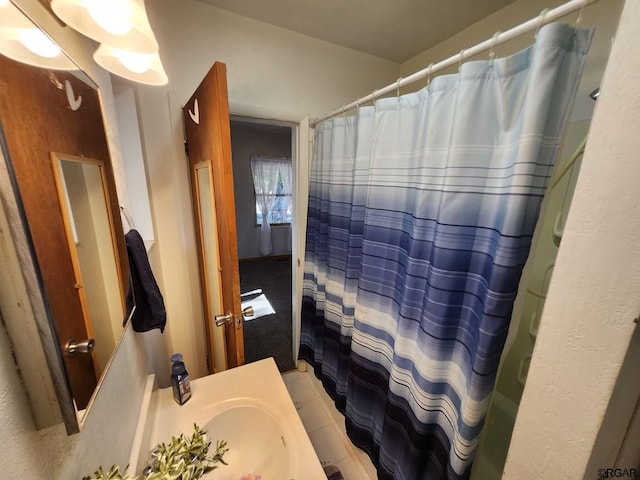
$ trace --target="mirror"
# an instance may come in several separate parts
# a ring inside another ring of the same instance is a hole
[[[11,234],[28,294],[61,415],[69,433],[78,432],[122,334],[128,274],[127,256],[112,167],[103,122],[100,98],[96,85],[61,52],[60,62],[32,65],[33,52],[23,55],[22,29],[39,31],[13,4],[0,2],[0,140],[4,159],[0,171],[2,206],[9,220]],[[30,376],[23,372],[28,393],[37,412],[39,402],[51,402],[50,398],[34,398],[30,386],[39,375]],[[32,346],[20,340],[16,345],[18,360]],[[35,413],[36,422],[41,429],[49,425]]]
[[[61,205],[67,237],[74,267],[75,279],[84,315],[83,321],[87,334],[86,338],[94,340],[92,353],[95,373],[98,380],[107,367],[110,357],[122,332],[122,321],[124,314],[119,282],[120,274],[118,270],[116,245],[112,225],[113,212],[109,208],[109,197],[105,171],[105,165],[103,161],[68,155],[51,153],[52,165],[57,187],[59,204]],[[77,339],[69,339],[65,345],[65,355],[77,355],[82,353],[72,352],[73,346],[70,342]]]

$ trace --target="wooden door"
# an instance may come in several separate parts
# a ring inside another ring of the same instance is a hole
[[[77,280],[54,175],[51,156],[52,152],[76,155],[101,160],[105,165],[112,213],[118,211],[117,194],[104,129],[98,92],[71,73],[50,71],[21,64],[0,56],[0,117],[10,164],[13,171],[28,225],[61,353],[68,340],[82,341],[93,337],[92,327],[82,304],[82,285]],[[97,384],[95,353],[84,355],[62,356],[71,390],[78,410],[87,406]],[[121,273],[120,288],[123,299],[126,286],[126,275],[128,271],[124,241],[120,219],[116,216],[114,225]]]
[[[232,161],[226,75],[226,65],[216,62],[204,78],[183,109],[187,153],[189,164],[193,205],[197,233],[200,270],[209,370],[213,373],[214,345],[214,328],[224,328],[227,367],[234,367],[244,364],[243,324],[241,310]],[[203,218],[202,197],[208,191],[212,196],[212,211],[208,218]],[[214,316],[231,313],[231,322],[221,327],[215,327]],[[207,233],[212,231],[216,241],[213,246]],[[210,178],[209,188],[203,188],[205,178]],[[206,169],[209,173],[208,177],[201,172]],[[221,304],[215,297],[220,294]],[[218,284],[219,292],[215,291]]]

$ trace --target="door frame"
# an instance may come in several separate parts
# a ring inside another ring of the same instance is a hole
[[[305,117],[301,122],[276,119],[269,119],[256,116],[248,116],[230,113],[230,122],[236,121],[284,127],[289,127],[291,131],[291,158],[293,174],[293,203],[294,213],[291,226],[292,240],[292,263],[291,279],[292,289],[291,309],[292,315],[292,348],[294,365],[297,364],[300,334],[302,286],[303,280],[305,238],[308,198],[309,182],[309,165],[311,141],[312,136],[309,117]]]

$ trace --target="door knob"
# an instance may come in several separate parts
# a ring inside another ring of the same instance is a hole
[[[233,315],[230,311],[226,314],[221,315],[217,315],[213,318],[215,318],[215,323],[217,327],[220,327],[227,323],[229,324],[233,322]]]
[[[81,341],[77,341],[73,339],[69,340],[66,344],[64,348],[65,354],[70,357],[71,357],[79,353],[88,354],[92,352],[95,348],[95,340],[92,338]]]
[[[220,327],[225,324],[230,324],[233,322],[234,316],[231,312],[226,313],[228,314],[218,315],[214,316],[216,326]],[[254,310],[252,306],[246,306],[242,311],[242,318],[250,317],[254,316]],[[237,320],[238,325],[240,325],[241,320],[239,317]]]

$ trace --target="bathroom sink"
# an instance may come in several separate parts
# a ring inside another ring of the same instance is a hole
[[[327,480],[324,472],[273,359],[270,358],[191,381],[192,397],[182,407],[173,400],[171,388],[159,389],[151,393],[146,418],[136,435],[141,446],[133,448],[130,464],[138,472],[142,471],[149,451],[158,443],[167,442],[181,434],[191,435],[194,423],[205,430],[213,448],[218,440],[226,441],[229,449],[223,457],[228,466],[223,465],[203,477],[209,480],[239,480],[247,474],[259,475],[262,480]]]
[[[292,437],[275,412],[271,412],[268,406],[249,398],[241,398],[223,402],[219,406],[220,412],[214,415],[211,420],[204,425],[203,429],[215,435],[216,432],[224,432],[224,438],[229,449],[225,457],[228,466],[220,467],[204,477],[208,479],[220,479],[227,478],[238,479],[250,473],[261,476],[263,480],[274,479],[289,479],[290,465],[290,450],[287,445],[292,442]],[[242,425],[249,425],[249,428],[238,428]]]

